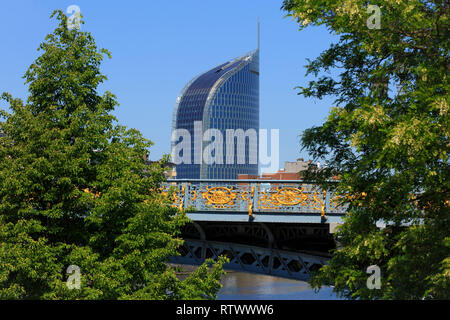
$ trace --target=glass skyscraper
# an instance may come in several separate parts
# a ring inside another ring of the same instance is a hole
[[[176,101],[173,116],[173,130],[180,129],[185,129],[191,137],[190,150],[184,150],[178,155],[190,155],[190,161],[185,161],[176,165],[177,179],[236,179],[238,174],[258,175],[259,121],[259,48],[240,57],[224,63],[192,79],[182,90]],[[240,133],[245,132],[245,146],[244,151],[238,147],[238,139],[226,134],[231,130],[241,129]],[[209,153],[208,145],[220,137],[223,137],[222,150],[218,149]],[[220,131],[211,140],[205,139],[204,133]],[[184,139],[172,140],[172,153],[175,146]],[[214,158],[215,162],[208,161]],[[207,129],[218,129],[213,131]]]

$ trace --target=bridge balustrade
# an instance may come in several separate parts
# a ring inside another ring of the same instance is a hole
[[[211,180],[194,179],[196,180],[168,180],[163,186],[164,192],[168,192],[172,186],[174,204],[181,209],[194,208],[197,212],[212,213],[240,213],[247,212],[251,219],[258,215],[262,215],[266,213],[288,215],[300,214],[319,215],[324,220],[330,215],[344,215],[347,207],[340,205],[338,196],[329,190],[323,190],[313,183],[296,180]]]

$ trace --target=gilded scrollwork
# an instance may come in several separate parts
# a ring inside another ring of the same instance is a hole
[[[279,208],[283,206],[293,206],[301,204],[308,199],[308,195],[303,192],[304,190],[303,188],[286,187],[282,188],[278,188],[273,191],[262,191],[260,196],[258,200],[259,208],[264,209],[275,209]]]
[[[206,205],[211,205],[215,208],[225,208],[233,205],[237,195],[233,191],[233,187],[228,188],[224,187],[206,187],[207,191],[202,193],[202,197],[206,200]]]
[[[274,196],[278,203],[279,203],[286,206],[293,206],[305,201],[308,197],[307,195],[303,193],[303,188],[284,187],[286,188],[279,189],[277,193]]]
[[[185,189],[185,185],[182,185],[181,189],[179,189],[171,192],[171,186],[163,185],[165,186],[163,186],[159,188],[159,192],[162,198],[167,200],[168,198],[171,202],[172,200],[171,206],[180,210],[183,210],[184,206],[183,197],[184,199]]]
[[[345,198],[342,196],[340,196],[333,194],[334,195],[330,197],[330,211],[335,211],[341,209],[340,202]]]
[[[279,213],[317,213],[324,217],[326,213],[330,213],[335,214],[345,212],[345,205],[342,204],[342,197],[334,193],[323,190],[312,184],[305,184],[283,183],[277,181],[276,183],[241,183],[222,185],[194,184],[186,183],[172,186],[168,185],[161,190],[161,195],[171,200],[171,205],[182,210],[187,206],[196,208],[200,211],[228,210],[226,212],[238,212],[247,211],[250,217],[259,212],[264,213],[268,212]]]
[[[321,210],[323,205],[323,202],[322,193],[318,191],[314,191],[316,192],[312,192],[311,191],[309,200],[307,204],[311,209],[316,210]]]
[[[252,186],[250,196],[248,200],[248,208],[249,216],[252,217],[253,217],[253,199],[255,190],[255,186]]]
[[[185,193],[185,185],[183,184],[181,191],[181,195],[179,200],[180,200],[178,208],[180,211],[183,210],[184,205],[183,200]]]
[[[285,187],[283,188],[277,188],[274,190],[262,191],[258,200],[258,206],[260,209],[271,210],[281,210],[284,208],[300,207],[306,209],[319,211],[323,217],[325,213],[325,204],[326,192],[315,192],[311,191],[307,192],[304,187],[297,188],[291,187]]]

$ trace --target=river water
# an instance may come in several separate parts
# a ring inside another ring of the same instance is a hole
[[[218,300],[333,300],[340,299],[332,292],[332,288],[328,287],[323,287],[320,291],[316,292],[311,288],[307,282],[303,281],[267,275],[250,273],[231,270],[225,270],[226,274],[221,278],[222,287],[218,294]],[[198,266],[186,265],[177,265],[182,267],[187,273],[191,272]]]
[[[311,288],[307,282],[266,275],[232,271],[227,270],[227,274],[223,277],[221,282],[223,286],[218,294],[218,300],[333,300],[340,299],[332,291],[330,287],[323,288],[317,293]]]

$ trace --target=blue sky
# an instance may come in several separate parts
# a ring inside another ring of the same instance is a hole
[[[331,98],[322,100],[308,99],[298,95],[294,87],[307,84],[311,77],[305,78],[306,58],[314,59],[336,39],[323,28],[314,27],[299,32],[297,24],[280,10],[282,0],[239,0],[217,1],[210,0],[92,1],[36,1],[3,1],[0,5],[1,62],[0,83],[0,92],[8,92],[25,100],[28,94],[22,76],[38,54],[37,48],[47,34],[52,32],[56,25],[56,19],[48,19],[54,9],[61,9],[65,12],[68,6],[74,4],[80,7],[85,23],[81,30],[91,32],[99,47],[108,49],[112,54],[112,59],[105,59],[101,69],[109,79],[101,86],[100,91],[108,90],[115,94],[120,104],[114,112],[121,124],[138,129],[155,144],[151,150],[150,156],[154,161],[170,151],[171,118],[175,100],[183,86],[193,77],[213,67],[257,48],[257,18],[261,23],[260,89],[260,128],[280,130],[280,167],[286,161],[293,161],[299,157],[308,158],[307,153],[301,151],[299,136],[304,129],[321,124],[325,119],[333,102]],[[6,104],[2,101],[0,107],[6,109]]]

